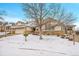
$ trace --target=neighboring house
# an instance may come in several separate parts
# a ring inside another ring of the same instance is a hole
[[[9,32],[10,34],[11,30],[11,26],[13,25],[9,23],[5,25],[6,29],[6,32]]]
[[[79,27],[76,27],[75,30],[75,35],[76,33],[75,37],[75,41],[79,42]]]
[[[4,26],[2,25],[0,25],[0,32],[4,32]]]
[[[30,32],[32,31],[32,25],[34,25],[30,23],[32,22],[30,22],[26,24],[24,22],[20,21],[19,21],[17,22],[16,22],[14,26],[11,26],[11,33],[14,32],[17,34],[23,34],[25,31]]]
[[[16,25],[11,26],[11,33],[14,33],[19,34],[24,32],[24,27],[25,29],[24,23],[20,21],[18,21],[14,24]]]
[[[0,32],[3,32],[4,31],[3,20],[4,20],[1,16],[0,19]]]

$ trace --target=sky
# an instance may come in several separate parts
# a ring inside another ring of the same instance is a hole
[[[19,20],[22,20],[24,17],[24,12],[22,10],[22,5],[18,3],[19,4],[15,3],[0,3],[0,10],[5,10],[7,15],[6,17],[5,15],[5,20],[11,22],[15,22]]]
[[[7,14],[7,16],[5,16],[5,20],[9,22],[15,22],[21,20],[21,22],[24,17],[25,19],[24,13],[22,9],[22,5],[18,3],[0,3],[0,10],[5,10]],[[79,4],[77,3],[64,3],[60,4],[66,9],[67,9],[67,11],[73,12],[77,18],[77,21],[76,19],[75,23],[79,28]]]

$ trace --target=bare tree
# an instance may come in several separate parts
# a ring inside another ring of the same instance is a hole
[[[40,39],[42,39],[42,35],[41,37],[42,31],[42,27],[43,19],[46,19],[47,17],[51,17],[59,22],[56,24],[63,24],[65,27],[65,32],[66,30],[66,25],[69,24],[73,23],[76,19],[74,15],[72,14],[74,13],[66,12],[68,11],[64,9],[61,5],[62,4],[52,3],[48,4],[42,3],[30,3],[28,4],[23,4],[23,9],[25,13],[26,16],[29,17],[33,19],[35,19],[35,20],[37,24],[37,26],[39,26],[40,31],[39,29]],[[47,23],[48,23],[48,22],[47,21]],[[46,24],[46,23],[45,22],[45,24]],[[51,28],[52,28],[52,27],[51,26]]]
[[[74,12],[68,12],[67,10],[60,6],[57,5],[56,4],[54,9],[52,6],[53,10],[51,12],[53,18],[57,20],[59,22],[56,24],[60,24],[63,25],[65,30],[65,34],[67,34],[67,25],[71,25],[75,22],[77,18],[73,13]],[[75,44],[75,34],[74,35],[73,33],[75,33],[74,30],[73,30],[72,37],[73,35],[73,44]]]
[[[8,15],[6,13],[6,11],[2,10],[0,10],[0,20],[3,21],[2,24],[3,25],[5,30],[4,29],[5,33],[5,37],[6,35],[6,25],[5,27],[6,24],[4,18],[4,16]]]
[[[47,8],[46,4],[40,3],[30,3],[28,4],[23,4],[23,8],[24,6],[23,10],[25,11],[26,17],[27,15],[31,18],[34,19],[37,25],[38,27],[39,25],[39,31],[40,39],[42,39],[42,25],[41,25],[43,21],[43,18],[44,20],[49,13],[50,9],[48,8]]]
[[[54,4],[54,6],[51,6],[52,10],[51,12],[52,18],[58,21],[57,25],[58,24],[62,24],[63,25],[65,29],[65,33],[67,33],[67,28],[66,30],[67,25],[70,25],[74,23],[77,18],[75,16],[72,12],[68,12],[65,8],[60,5],[62,4]]]

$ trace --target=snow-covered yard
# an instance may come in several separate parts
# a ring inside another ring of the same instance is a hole
[[[76,46],[75,44],[74,46],[72,41],[68,41],[67,39],[63,39],[59,37],[55,36],[43,36],[43,40],[39,40],[39,36],[33,35],[30,34],[27,38],[28,40],[26,43],[23,35],[18,35],[10,36],[2,38],[0,38],[2,41],[0,41],[0,55],[7,55],[11,56],[9,55],[15,56],[13,55],[17,56],[17,55],[21,56],[25,56],[29,55],[30,56],[35,56],[33,55],[37,56],[41,56],[39,55],[44,56],[55,56],[53,55],[58,56],[63,55],[61,56],[66,55],[72,55],[77,56],[78,55],[79,57],[79,43],[76,42]]]
[[[8,32],[4,33],[6,32],[0,32],[0,36],[4,35],[10,33]]]
[[[0,32],[0,35],[5,35],[5,32]]]

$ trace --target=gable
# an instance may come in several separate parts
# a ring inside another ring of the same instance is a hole
[[[55,26],[54,29],[54,31],[61,31],[62,30],[62,26]]]

